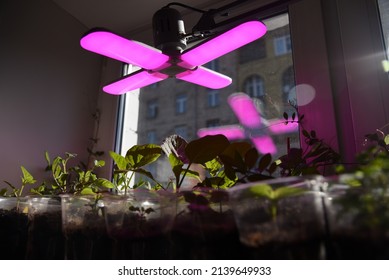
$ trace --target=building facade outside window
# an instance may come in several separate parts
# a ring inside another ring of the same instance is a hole
[[[175,130],[175,134],[179,135],[180,136],[185,139],[188,139],[188,133],[187,126],[185,125],[180,125],[176,126],[174,130]]]

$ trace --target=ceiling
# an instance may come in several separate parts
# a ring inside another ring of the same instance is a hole
[[[74,17],[88,28],[99,27],[103,27],[111,30],[117,33],[126,33],[130,34],[145,30],[150,28],[153,14],[161,8],[172,2],[171,0],[144,0],[140,1],[134,0],[51,0]],[[178,2],[197,8],[207,10],[213,5],[217,7],[236,1],[234,0],[183,0]],[[195,13],[190,10],[181,7],[177,7],[185,18],[185,15],[189,15]],[[197,15],[198,18],[202,15]]]

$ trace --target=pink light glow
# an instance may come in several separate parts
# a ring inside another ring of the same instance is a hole
[[[192,67],[202,65],[225,54],[237,49],[263,36],[266,32],[266,26],[262,23],[258,21],[250,21],[239,25],[236,27],[216,37],[206,41],[184,52],[181,57],[181,60]]]
[[[251,99],[248,95],[240,93],[236,93],[238,94],[233,94],[228,98],[228,102],[238,119],[241,124],[249,128],[260,128],[261,124],[261,118],[258,112]]]
[[[129,91],[137,89],[160,81],[169,77],[164,74],[156,72],[150,73],[144,70],[139,70],[117,81],[103,87],[104,91],[110,94],[118,95],[123,94]]]
[[[83,37],[80,42],[81,46],[85,49],[117,60],[127,63],[136,65],[149,70],[153,70],[159,68],[169,60],[169,57],[157,49],[133,40],[129,40],[112,33],[105,31],[96,31],[91,33],[90,33]]]
[[[268,154],[266,153],[275,154],[277,151],[277,149],[271,137],[269,136],[261,136],[259,137],[255,137],[251,138],[251,139],[254,144],[254,145],[259,152],[263,154]]]
[[[216,135],[221,134],[225,136],[230,140],[234,140],[241,139],[245,138],[245,133],[243,129],[239,126],[235,125],[232,125],[228,126],[208,128],[199,129],[197,133],[199,137],[203,137],[207,135]]]
[[[269,130],[276,134],[281,134],[285,133],[294,132],[298,130],[298,124],[297,122],[293,122],[291,118],[289,118],[288,121],[289,121],[288,124],[285,124],[285,120],[279,120],[281,119],[275,120],[268,120]]]
[[[231,84],[232,79],[227,76],[211,70],[204,67],[199,66],[194,70],[188,70],[184,72],[177,74],[175,78],[196,84],[213,89],[219,89],[227,86]]]

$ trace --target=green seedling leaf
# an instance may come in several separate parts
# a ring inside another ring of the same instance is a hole
[[[151,214],[149,213],[155,212],[154,209],[150,208],[144,209],[142,207],[143,211],[147,214]]]
[[[252,148],[249,149],[244,156],[244,160],[248,169],[250,169],[254,167],[257,162],[259,157],[259,153],[258,153],[257,149],[252,147]]]
[[[105,161],[101,160],[95,160],[94,162],[94,166],[96,167],[100,167],[98,168],[103,167],[105,166]]]
[[[384,137],[384,141],[386,145],[389,145],[389,134]]]
[[[110,189],[114,188],[114,184],[110,181],[106,179],[102,178],[97,178],[99,179],[96,179],[94,183],[99,186],[109,189]]]
[[[185,153],[189,159],[190,163],[195,163],[204,164],[207,162],[212,160],[221,154],[230,144],[229,140],[223,135],[214,135],[212,136],[206,136],[189,142],[185,149]]]
[[[127,161],[124,156],[121,155],[112,151],[108,152],[119,170],[123,170],[127,169]]]
[[[303,131],[302,129],[302,134],[307,138],[311,138],[309,132],[308,131],[304,129]]]
[[[22,166],[21,165],[22,175],[22,183],[25,184],[34,184],[36,181],[30,173]]]
[[[203,195],[201,194],[196,194],[193,192],[185,192],[184,195],[185,201],[189,202],[187,203],[202,205],[208,205],[209,203],[208,199]]]
[[[270,175],[274,173],[276,170],[278,166],[277,162],[276,161],[272,163],[269,167],[268,172]]]
[[[170,153],[168,157],[170,165],[171,165],[172,169],[173,172],[176,178],[179,178],[180,175],[183,170],[183,165],[184,165],[182,161],[173,153]]]
[[[211,176],[216,176],[218,172],[222,169],[223,166],[222,165],[217,159],[212,159],[214,160],[209,161],[204,164],[206,169],[207,169]]]
[[[92,188],[88,187],[83,189],[82,188],[81,193],[83,195],[94,195],[95,193]]]
[[[259,172],[263,172],[269,165],[272,161],[272,157],[270,153],[263,155],[260,160],[258,164],[258,170]]]
[[[155,161],[160,157],[162,152],[162,148],[160,146],[153,144],[147,144],[143,145],[136,145],[129,149],[127,152],[125,157],[126,161],[130,164],[130,168],[137,168],[142,167]]]
[[[46,150],[45,155],[45,159],[47,163],[48,167],[49,165],[50,167],[51,163],[50,157],[48,152]]]
[[[140,212],[140,208],[138,207],[130,206],[129,209],[130,211],[135,212]]]
[[[199,173],[196,171],[188,169],[189,170],[184,169],[182,172],[182,174],[186,174],[184,175],[192,178],[196,178],[199,181],[201,181]]]
[[[269,199],[269,200],[273,200],[274,198],[274,192],[271,186],[270,185],[262,184],[261,185],[257,185],[250,187],[249,191],[254,195],[259,197],[263,197]]]
[[[283,114],[284,119],[287,120],[288,120],[289,117],[287,113],[285,111]]]
[[[154,178],[151,172],[148,171],[142,168],[138,168],[133,171],[140,174],[141,174],[153,180],[154,180]]]
[[[7,188],[4,188],[0,190],[0,196],[2,197],[6,196],[7,192]]]
[[[67,153],[65,153],[68,159],[70,158],[74,158],[77,157],[77,154],[71,153],[65,152]]]
[[[274,191],[274,198],[275,200],[279,200],[287,197],[296,196],[304,193],[308,190],[305,189],[293,187],[285,186],[286,187],[281,187],[275,190]]]

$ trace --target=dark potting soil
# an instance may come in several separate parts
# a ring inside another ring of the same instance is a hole
[[[59,211],[57,212],[36,213],[29,222],[28,236],[27,253],[27,259],[48,259],[46,260],[54,259],[52,260],[64,259],[64,237],[62,233],[62,227],[61,212]]]
[[[28,219],[27,214],[21,213],[15,209],[9,210],[0,209],[0,240],[3,242],[0,242],[0,259],[18,260],[26,258],[26,251],[28,228]]]

